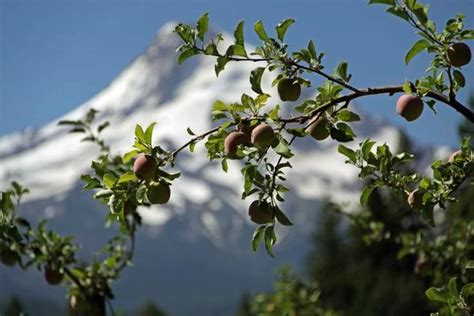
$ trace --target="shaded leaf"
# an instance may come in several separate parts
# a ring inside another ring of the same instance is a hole
[[[288,28],[294,23],[295,23],[295,20],[293,19],[286,19],[281,22],[276,26],[276,30],[278,38],[281,41],[283,41]]]

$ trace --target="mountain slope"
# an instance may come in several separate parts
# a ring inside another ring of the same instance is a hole
[[[329,140],[317,143],[310,139],[305,139],[296,144],[296,155],[292,161],[294,167],[287,178],[291,191],[284,206],[295,224],[291,229],[279,229],[279,243],[276,247],[276,260],[269,258],[263,253],[253,253],[250,248],[250,238],[255,226],[247,220],[246,209],[250,202],[241,200],[242,181],[238,162],[230,162],[228,174],[222,172],[218,163],[208,161],[202,144],[197,144],[195,154],[182,153],[175,168],[183,173],[173,186],[170,205],[139,209],[145,223],[138,237],[136,259],[133,267],[125,271],[124,277],[114,287],[117,297],[115,304],[120,307],[134,308],[140,305],[148,298],[153,299],[173,315],[231,315],[243,291],[255,291],[269,288],[275,267],[289,263],[301,268],[309,245],[308,240],[313,229],[318,203],[327,195],[340,202],[351,203],[357,200],[359,184],[356,170],[344,164],[344,157],[337,153],[337,145]],[[146,51],[138,57],[100,93],[60,119],[75,119],[83,117],[90,108],[99,109],[98,121],[110,121],[111,126],[104,131],[104,137],[114,153],[123,153],[129,150],[133,142],[133,131],[136,123],[146,125],[157,120],[154,143],[170,149],[179,147],[188,140],[187,127],[198,133],[211,129],[210,106],[217,99],[228,101],[239,100],[242,91],[250,92],[248,76],[255,64],[228,65],[219,78],[215,77],[212,58],[195,57],[179,67],[175,62],[178,37],[172,33],[173,23],[163,27]],[[13,179],[30,188],[31,193],[20,210],[27,218],[49,218],[51,227],[62,233],[75,235],[84,248],[81,254],[84,258],[113,232],[102,227],[107,208],[94,202],[89,193],[81,192],[80,174],[89,172],[89,165],[99,152],[94,145],[79,142],[78,138],[57,126],[57,120],[38,130],[14,134],[0,139],[1,188],[5,187]],[[0,293],[18,293],[26,297],[41,298],[61,303],[64,297],[63,290],[46,286],[36,271],[26,273],[1,266],[0,271]],[[381,121],[367,117],[362,125],[355,124],[359,135],[396,145],[400,134],[395,128]],[[271,77],[265,77],[264,87],[270,92]]]

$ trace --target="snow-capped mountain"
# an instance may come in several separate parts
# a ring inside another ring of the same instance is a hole
[[[136,257],[133,267],[126,270],[122,278],[114,287],[117,306],[131,308],[139,306],[147,299],[152,299],[172,315],[231,315],[242,293],[269,289],[275,268],[288,263],[301,269],[315,223],[318,202],[324,197],[330,196],[337,201],[352,203],[357,199],[359,186],[356,170],[344,164],[344,157],[337,152],[337,144],[331,141],[315,142],[309,139],[296,143],[296,155],[292,160],[293,168],[288,176],[288,199],[284,206],[294,223],[292,228],[279,229],[279,242],[275,249],[276,259],[271,259],[262,252],[255,254],[250,247],[250,239],[255,225],[248,220],[246,210],[250,201],[241,201],[240,196],[243,185],[238,161],[230,163],[228,174],[222,173],[219,163],[209,163],[202,144],[197,144],[195,154],[181,153],[176,167],[183,175],[172,185],[172,196],[169,205],[140,209],[145,223],[138,236]],[[83,247],[83,256],[98,248],[112,232],[102,227],[106,208],[93,200],[90,193],[81,192],[80,174],[89,172],[90,162],[99,154],[95,145],[79,142],[77,135],[66,133],[67,129],[56,126],[60,119],[80,119],[91,108],[98,110],[98,122],[108,120],[111,125],[102,134],[114,153],[123,153],[131,149],[135,124],[147,125],[156,120],[154,143],[170,149],[179,147],[188,140],[187,127],[198,133],[211,129],[210,107],[217,98],[227,101],[239,100],[243,91],[250,93],[249,74],[256,64],[230,64],[216,79],[213,58],[195,57],[178,67],[175,52],[180,40],[172,31],[174,24],[170,23],[163,27],[146,51],[138,57],[114,80],[101,92],[63,117],[39,129],[25,131],[0,138],[0,172],[2,190],[13,179],[30,188],[31,192],[19,211],[28,218],[49,218],[51,227],[64,234],[74,235]],[[64,290],[47,286],[36,271],[25,273],[17,269],[10,269],[0,266],[0,292],[5,298],[12,293],[18,293],[22,297],[41,298],[64,304]],[[364,124],[357,126],[358,135],[396,145],[400,134],[396,128],[374,118],[365,118]],[[268,74],[263,85],[269,92],[271,79]]]

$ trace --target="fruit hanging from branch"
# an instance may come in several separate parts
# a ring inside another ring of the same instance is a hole
[[[423,111],[423,102],[421,98],[413,95],[405,94],[398,99],[396,106],[397,113],[408,121],[413,121],[417,119],[421,115]]]
[[[315,117],[309,124],[309,125],[306,130],[313,138],[320,141],[326,139],[330,134],[330,132],[328,128],[329,120],[325,117],[321,117],[319,118]]]
[[[274,139],[274,133],[273,128],[269,125],[265,123],[260,124],[254,128],[251,134],[251,143],[256,147],[261,150],[263,150],[269,147],[272,143]]]
[[[64,275],[58,270],[49,265],[46,265],[45,268],[44,272],[44,276],[48,284],[53,285],[57,285],[61,283],[63,279]]]
[[[148,186],[147,193],[147,197],[150,203],[155,204],[165,204],[169,201],[171,192],[168,184],[164,182],[153,182]]]
[[[238,131],[234,131],[236,132],[231,132],[225,139],[224,144],[225,154],[230,158],[234,158],[237,151],[238,145],[246,145],[250,144],[251,140],[250,141],[250,136],[246,133]]]
[[[133,170],[138,179],[143,180],[150,181],[148,180],[153,180],[156,174],[157,170],[157,165],[156,161],[151,155],[147,155],[141,154],[136,159],[133,166]]]
[[[471,51],[468,45],[464,43],[460,42],[449,45],[448,50],[447,49],[448,60],[452,66],[456,67],[460,67],[466,65],[470,62],[472,55],[471,56]]]
[[[280,80],[277,87],[280,98],[283,101],[296,101],[300,96],[301,92],[301,88],[300,84],[294,79],[286,78],[281,80]]]
[[[407,201],[410,207],[415,210],[420,210],[423,206],[423,192],[422,192],[418,189],[414,189],[408,196]]]
[[[248,214],[253,222],[261,225],[264,224],[271,223],[273,220],[274,215],[274,211],[272,207],[266,202],[257,200],[253,202],[252,202],[249,207]]]

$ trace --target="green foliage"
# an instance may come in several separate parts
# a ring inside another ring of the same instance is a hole
[[[424,218],[433,226],[435,225],[433,215],[434,206],[445,208],[447,203],[457,201],[453,194],[462,183],[471,179],[474,171],[474,156],[470,143],[470,139],[466,138],[463,142],[460,154],[452,161],[444,162],[440,160],[434,162],[431,167],[433,174],[432,179],[415,172],[403,172],[404,166],[414,159],[414,155],[407,153],[393,155],[386,144],[377,146],[375,151],[371,151],[376,143],[368,139],[359,144],[360,148],[355,151],[340,144],[338,151],[349,159],[345,162],[360,169],[359,177],[369,183],[362,192],[360,200],[362,206],[365,206],[370,195],[374,188],[385,186],[392,188],[401,198],[412,192],[416,183],[423,194],[423,205],[420,211]]]
[[[58,124],[70,127],[69,133],[83,134],[81,141],[92,142],[99,146],[101,153],[91,164],[91,173],[82,175],[85,190],[93,190],[95,199],[108,206],[106,225],[118,224],[119,233],[109,241],[100,254],[89,263],[78,264],[74,256],[78,248],[71,237],[64,237],[46,229],[46,221],[34,228],[16,212],[22,196],[29,191],[15,182],[0,195],[0,249],[2,253],[2,263],[8,266],[17,265],[25,269],[35,264],[39,269],[52,268],[63,276],[69,287],[69,297],[82,305],[88,315],[105,315],[105,301],[113,298],[111,284],[131,262],[134,250],[135,234],[142,222],[136,207],[150,205],[149,189],[163,184],[167,189],[181,173],[171,171],[180,152],[188,147],[192,153],[196,145],[203,140],[209,160],[220,160],[223,171],[228,172],[228,159],[241,160],[241,172],[244,180],[242,198],[252,197],[268,207],[269,215],[254,232],[251,245],[255,252],[262,242],[268,254],[273,257],[273,247],[277,241],[275,225],[293,225],[280,206],[289,190],[285,184],[287,171],[295,154],[291,146],[297,138],[306,137],[309,125],[322,117],[333,142],[350,143],[357,137],[349,123],[361,120],[360,116],[351,110],[351,100],[377,94],[411,93],[423,98],[433,111],[436,102],[442,102],[463,114],[471,122],[461,128],[470,137],[474,113],[456,99],[457,93],[467,84],[461,68],[453,66],[448,57],[450,45],[474,38],[474,31],[464,28],[464,14],[448,20],[443,31],[438,31],[434,21],[430,20],[428,7],[415,0],[370,0],[369,4],[387,5],[387,12],[405,21],[415,29],[420,37],[407,52],[404,60],[407,64],[423,50],[433,56],[426,75],[413,82],[406,81],[398,86],[358,88],[350,83],[349,63],[341,61],[331,75],[324,71],[323,54],[311,39],[302,49],[291,50],[284,39],[294,19],[286,19],[276,25],[274,35],[267,33],[262,20],[254,23],[254,30],[260,41],[251,52],[245,46],[244,20],[235,26],[232,44],[223,48],[223,35],[218,33],[213,39],[207,36],[210,21],[207,13],[201,16],[194,26],[183,24],[176,25],[175,31],[182,41],[176,61],[181,64],[193,56],[204,55],[215,58],[215,72],[218,76],[230,62],[251,62],[257,65],[249,74],[249,83],[254,95],[242,94],[240,99],[232,104],[217,100],[212,107],[211,119],[218,126],[199,135],[187,129],[192,138],[173,152],[153,143],[154,122],[145,128],[137,123],[133,148],[121,156],[114,156],[100,135],[109,125],[108,121],[95,126],[98,111],[92,109],[81,120],[63,120]],[[358,304],[352,315],[359,313],[374,314],[407,313],[404,306],[415,301],[421,311],[425,308],[411,292],[394,293],[404,299],[390,311],[372,310],[360,301],[369,293],[390,305],[385,286],[402,283],[410,290],[418,291],[418,286],[403,266],[414,254],[423,259],[428,255],[433,268],[429,272],[433,288],[427,291],[429,298],[447,304],[447,310],[451,313],[468,311],[472,289],[466,268],[458,267],[472,261],[472,224],[452,218],[446,221],[437,220],[438,231],[430,230],[425,223],[435,226],[435,208],[445,209],[459,200],[457,194],[470,183],[474,174],[474,158],[470,138],[464,138],[458,155],[447,161],[432,162],[432,177],[410,171],[405,165],[416,157],[408,153],[394,154],[387,144],[377,145],[369,139],[363,140],[357,150],[339,144],[338,151],[349,159],[345,162],[360,169],[359,177],[366,182],[360,198],[363,212],[350,217],[359,231],[353,248],[364,254],[375,254],[388,262],[388,266],[379,264],[379,259],[358,257],[362,263],[336,272],[351,273],[351,278],[361,270],[367,273],[377,271],[386,283],[361,282],[355,286],[334,282],[346,290],[346,304],[336,295],[331,303],[345,311],[354,301]],[[251,305],[259,315],[328,315],[333,312],[320,308],[319,289],[284,275],[274,296],[262,296]],[[402,201],[415,189],[422,193],[421,209],[396,213],[374,213],[373,198],[379,198],[379,207],[384,203],[380,197],[382,188],[388,188]],[[271,127],[273,138],[266,146],[241,141],[231,152],[226,149],[228,136],[237,129],[251,140],[252,129],[263,123]],[[272,76],[272,86],[290,83],[296,93],[282,97],[288,118],[281,115],[281,106],[263,91],[261,84],[264,76]],[[131,164],[139,154],[151,160],[150,177],[141,176]],[[342,255],[345,245],[339,245],[334,258],[327,254],[327,260],[348,260]],[[314,95],[296,104],[302,89],[311,89]],[[313,270],[317,276],[328,277],[324,264]],[[325,79],[319,86],[313,87],[312,75]],[[404,279],[393,278],[393,270],[403,273]],[[456,287],[456,279],[464,285],[460,291]],[[336,294],[329,282],[328,295]],[[360,239],[372,247],[360,245]],[[446,280],[446,276],[458,278]]]
[[[242,308],[238,316],[327,316],[337,316],[339,314],[332,310],[324,307],[320,301],[320,296],[321,292],[317,283],[312,283],[308,284],[297,279],[288,268],[280,270],[275,286],[275,292],[270,294],[258,294],[254,297],[240,304],[247,306],[245,309]]]

